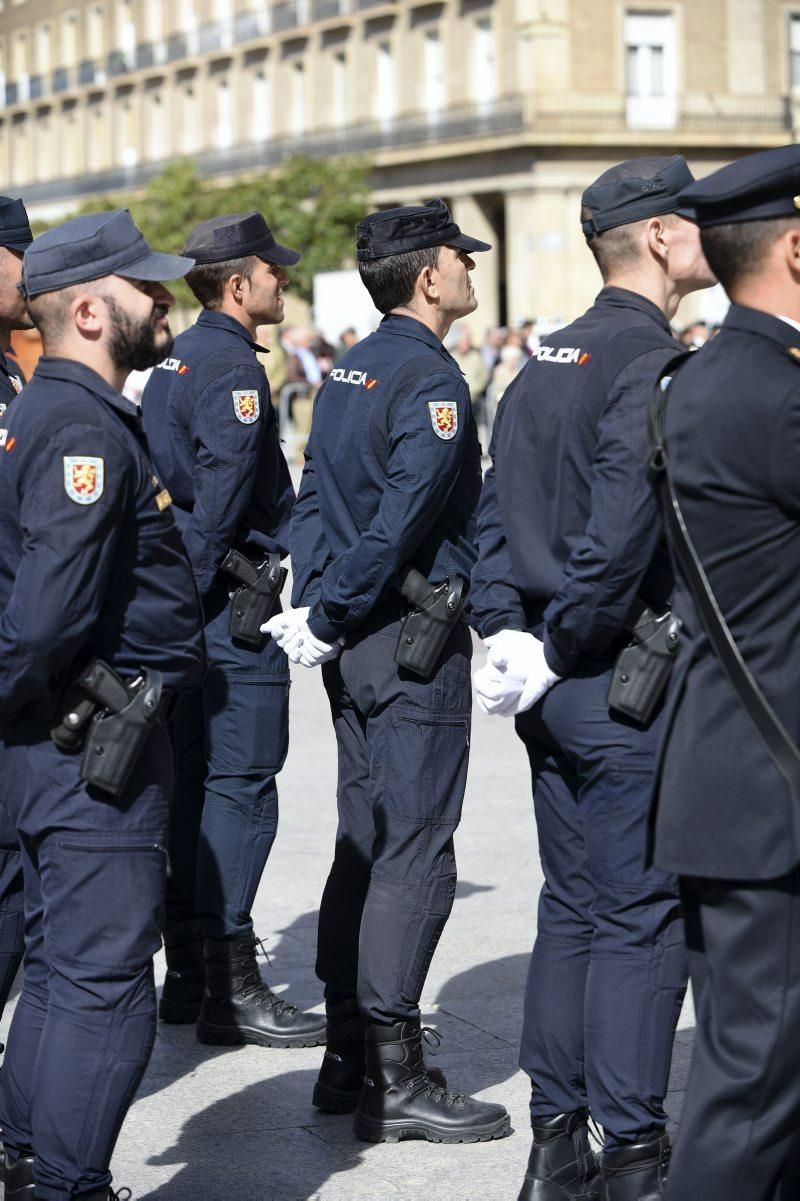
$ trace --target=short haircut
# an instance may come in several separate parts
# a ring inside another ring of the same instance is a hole
[[[587,240],[588,247],[596,261],[603,280],[606,281],[614,272],[634,266],[641,256],[641,231],[649,218],[617,226],[590,236]],[[591,211],[583,207],[580,220],[585,221],[591,219]]]
[[[58,340],[67,329],[69,308],[71,302],[79,290],[85,290],[86,285],[76,285],[64,289],[40,294],[25,299],[25,305],[28,315],[40,332],[44,343],[51,343]]]
[[[259,261],[255,255],[218,262],[198,264],[189,271],[185,278],[186,282],[194,295],[203,308],[213,310],[219,308],[222,303],[225,285],[233,275],[240,275],[249,281]]]
[[[386,314],[395,308],[408,305],[412,300],[418,275],[426,268],[435,268],[438,263],[440,246],[435,246],[400,253],[376,259],[359,262],[358,266],[360,277],[378,311]]]
[[[717,225],[701,230],[701,242],[704,254],[711,269],[727,292],[745,277],[758,271],[763,264],[769,250],[779,238],[792,229],[800,229],[800,216],[780,218],[765,218],[746,222]]]

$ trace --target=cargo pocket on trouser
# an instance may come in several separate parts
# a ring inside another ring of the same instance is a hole
[[[452,836],[460,820],[469,756],[469,714],[439,712],[408,707],[395,711],[385,732],[375,798],[376,839],[370,895],[383,893],[387,907],[385,933],[389,944],[384,948],[386,972],[401,1010],[418,1002],[431,961],[454,900],[457,874]]]

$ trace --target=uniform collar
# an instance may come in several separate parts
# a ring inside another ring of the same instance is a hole
[[[264,353],[269,353],[268,349],[254,341],[244,326],[236,319],[227,314],[215,310],[203,309],[197,319],[196,325],[225,330],[236,334],[255,350]]]
[[[54,379],[76,384],[100,398],[126,417],[139,421],[139,408],[119,393],[97,373],[86,365],[74,360],[52,356],[42,356],[37,363],[34,374],[35,379]]]
[[[663,311],[651,300],[638,293],[627,289],[614,286],[603,287],[596,299],[596,304],[617,308],[635,309],[650,316],[667,332],[672,334],[670,323]]]
[[[423,342],[440,353],[447,361],[452,363],[460,372],[460,369],[439,338],[425,325],[415,318],[399,314],[390,313],[383,318],[379,327],[380,332],[398,336],[413,338]]]
[[[776,315],[741,305],[732,304],[721,327],[722,331],[748,332],[763,336],[780,345],[782,349],[792,353],[796,357],[800,357],[800,334],[794,326]]]

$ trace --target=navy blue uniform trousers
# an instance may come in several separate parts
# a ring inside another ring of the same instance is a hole
[[[183,695],[176,711],[173,728],[177,761],[176,782],[170,820],[170,855],[172,871],[167,891],[167,927],[198,917],[203,935],[213,938],[233,937],[252,931],[251,909],[278,826],[278,796],[276,777],[285,762],[288,746],[289,668],[285,653],[270,638],[261,652],[234,646],[229,633],[230,603],[226,594],[208,603],[204,632],[208,667],[202,688]]]
[[[384,1024],[419,1016],[419,999],[436,945],[452,908],[457,883],[453,836],[460,820],[468,763],[471,710],[470,662],[472,647],[469,631],[461,622],[453,631],[431,679],[424,681],[394,664],[399,628],[399,606],[388,603],[380,605],[349,638],[339,658],[322,666],[338,747],[338,827],[335,856],[321,901],[316,971],[325,986],[326,999],[357,998],[361,1012],[371,1021]]]
[[[23,877],[21,856],[15,822],[9,807],[0,800],[0,1015],[1,1017],[23,957],[24,947]]]
[[[687,981],[684,933],[676,878],[646,866],[647,830],[660,722],[657,717],[647,729],[611,715],[606,702],[611,666],[583,661],[576,671],[557,684],[533,709],[517,718],[517,731],[526,746],[532,770],[534,803],[544,881],[539,903],[538,926],[526,990],[520,1064],[532,1080],[531,1112],[534,1119],[544,1119],[588,1105],[596,1121],[605,1129],[607,1149],[666,1126],[663,1102],[667,1087],[673,1039]]]
[[[17,1003],[0,1081],[0,1126],[5,1147],[15,1154],[34,1146],[36,1195],[44,1201],[60,1201],[105,1187],[111,1179],[108,1167],[119,1130],[149,1060],[155,1034],[156,1010],[152,957],[160,947],[166,870],[166,826],[173,771],[171,742],[166,728],[156,725],[121,799],[86,786],[79,778],[80,756],[64,755],[50,742],[46,723],[17,723],[7,731],[0,752],[0,786],[19,829],[24,874],[26,945],[22,993]]]
[[[686,877],[683,881],[690,966],[697,1014],[697,1032],[678,1137],[670,1168],[667,1192],[668,1201],[796,1201],[800,1196],[800,868],[786,876],[770,881],[730,881]]]

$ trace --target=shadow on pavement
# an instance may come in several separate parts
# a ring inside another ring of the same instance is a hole
[[[317,1071],[292,1071],[279,1077],[263,1080],[215,1103],[197,1113],[185,1123],[174,1145],[148,1161],[153,1166],[181,1164],[179,1172],[168,1182],[141,1196],[143,1200],[157,1198],[161,1201],[194,1201],[214,1198],[253,1197],[273,1198],[283,1201],[305,1201],[316,1196],[327,1180],[356,1166],[369,1145],[355,1141],[349,1133],[352,1118],[345,1116],[320,1120],[313,1126],[280,1126],[284,1102],[301,1094],[309,1098]]]

